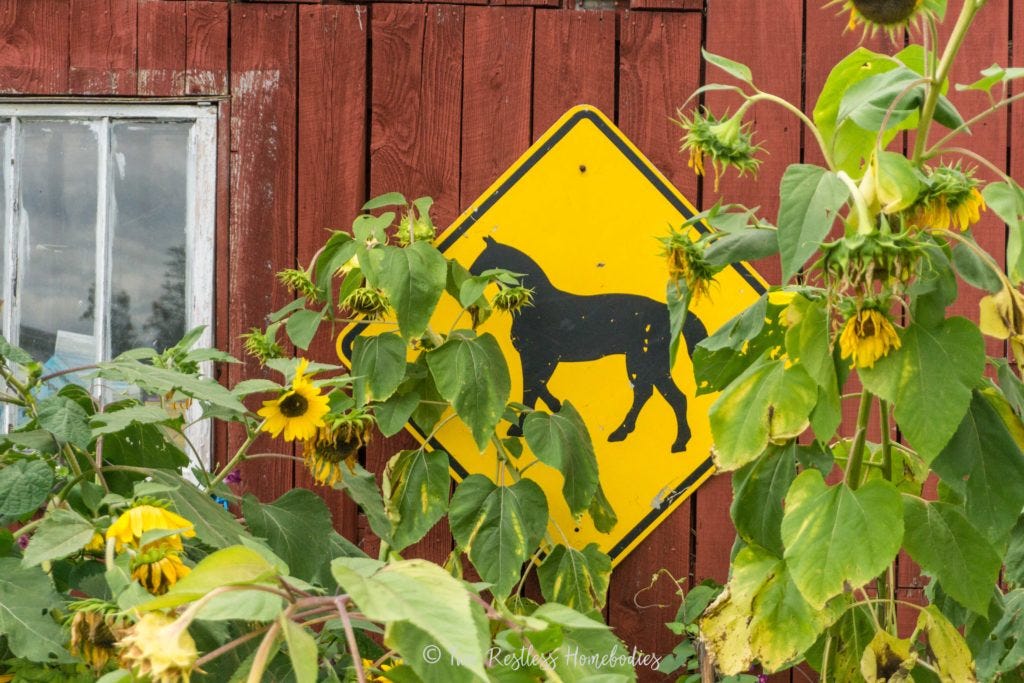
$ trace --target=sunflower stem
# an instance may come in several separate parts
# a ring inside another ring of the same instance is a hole
[[[245,459],[248,449],[252,446],[266,422],[264,419],[255,429],[250,432],[247,438],[241,445],[235,454],[210,482],[206,488],[208,492],[224,480],[233,469]]]
[[[828,168],[833,171],[837,170],[831,153],[819,129],[809,117],[797,107],[784,99],[772,94],[758,91],[759,92],[748,99],[744,106],[748,106],[756,101],[761,100],[768,101],[776,104],[789,111],[802,121],[815,138]]]
[[[857,420],[857,427],[845,474],[845,482],[850,489],[855,490],[859,487],[860,483],[868,424],[874,396],[866,389],[861,392],[861,400]]]
[[[846,184],[854,201],[855,208],[858,218],[858,226],[857,233],[862,235],[871,233],[874,227],[874,221],[865,199],[858,186],[846,172],[841,170],[837,172],[837,177]]]
[[[915,166],[919,166],[925,151],[929,130],[932,124],[943,85],[946,81],[953,64],[976,14],[980,10],[981,4],[972,0],[966,0],[932,78],[922,110],[916,136],[912,161]]]
[[[882,468],[883,476],[888,482],[893,482],[895,478],[893,467],[892,452],[892,444],[890,430],[889,402],[880,399],[879,404],[882,442],[881,446],[882,458]]]

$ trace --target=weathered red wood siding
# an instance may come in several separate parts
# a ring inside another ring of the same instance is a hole
[[[808,114],[831,65],[859,43],[859,34],[841,33],[845,19],[815,1],[759,2],[748,0],[617,0],[616,5],[585,0],[473,0],[433,3],[322,4],[312,1],[228,2],[221,0],[0,0],[0,93],[6,95],[219,97],[220,121],[217,196],[217,344],[241,356],[238,337],[286,299],[272,277],[277,270],[309,258],[329,228],[345,228],[365,198],[389,190],[434,196],[437,224],[448,224],[570,106],[584,102],[599,106],[698,207],[723,197],[758,207],[770,218],[777,208],[777,179],[789,162],[821,160],[813,139],[790,115],[765,105],[755,108],[757,138],[767,152],[759,179],[724,177],[716,191],[713,180],[695,178],[678,152],[678,131],[668,119],[700,83],[723,77],[700,62],[700,46],[752,65],[758,86],[799,103]],[[733,535],[728,513],[732,487],[727,476],[710,480],[614,572],[607,616],[625,642],[657,655],[670,652],[677,639],[660,625],[675,615],[674,585],[663,575],[650,585],[660,568],[689,584],[707,577],[725,580]],[[964,82],[992,62],[1022,64],[1024,25],[1024,13],[1011,11],[1011,0],[992,0],[964,49],[965,60],[954,77]],[[974,145],[1021,179],[1024,175],[1024,107],[1015,107],[977,128]],[[311,480],[289,461],[257,460],[244,466],[244,488],[267,500]],[[339,494],[325,494],[340,530],[369,550],[376,544],[353,505]],[[412,444],[407,437],[373,441],[366,454],[367,465],[378,472],[394,452]],[[439,561],[452,549],[447,529],[439,525],[413,551]],[[921,602],[924,593],[915,565],[905,559],[899,570],[900,598]],[[999,253],[1004,236],[990,215],[982,242]],[[717,112],[737,104],[728,96],[712,92],[707,101]],[[974,317],[977,297],[970,293],[957,303],[957,312]],[[217,435],[223,448],[237,445],[242,436],[224,428]],[[258,372],[252,364],[226,371],[229,382]],[[757,267],[771,281],[779,276],[778,264],[768,260]],[[985,104],[980,94],[963,104],[966,115]],[[871,48],[896,51],[885,39],[874,39]],[[313,352],[329,360],[331,344],[321,344]]]

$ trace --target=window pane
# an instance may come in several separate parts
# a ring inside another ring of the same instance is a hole
[[[95,361],[92,302],[95,283],[95,229],[97,198],[98,137],[95,128],[85,123],[24,120],[19,128],[18,155],[22,201],[20,218],[22,235],[26,248],[21,275],[22,292],[20,298],[20,344],[37,359],[44,362],[46,373]]]
[[[112,144],[113,162],[113,200],[111,208],[113,260],[111,327],[111,348],[114,355],[137,346],[147,346],[162,350],[179,340],[185,332],[185,229],[187,216],[186,189],[190,122],[145,123],[122,122],[113,124]]]

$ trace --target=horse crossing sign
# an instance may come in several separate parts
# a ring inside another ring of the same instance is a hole
[[[523,284],[534,291],[533,305],[514,316],[493,314],[479,329],[495,335],[509,362],[513,400],[554,412],[567,398],[581,415],[593,438],[602,487],[619,520],[610,534],[598,533],[587,516],[574,520],[561,496],[562,475],[551,468],[531,468],[526,472],[547,492],[557,539],[563,533],[576,548],[595,541],[617,564],[712,473],[710,428],[707,415],[715,395],[696,396],[690,356],[681,352],[674,367],[669,366],[669,319],[666,303],[667,272],[657,239],[692,216],[696,210],[604,115],[588,105],[571,109],[437,239],[440,251],[479,273],[496,266],[524,275]],[[713,296],[693,304],[683,335],[688,349],[752,303],[764,289],[760,278],[744,267],[723,270]],[[434,434],[433,445],[450,453],[452,470],[460,478],[477,473],[495,477],[496,456],[493,450],[479,452],[469,431],[454,420]],[[409,425],[421,441],[426,437]]]

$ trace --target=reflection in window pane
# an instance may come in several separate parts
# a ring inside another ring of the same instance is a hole
[[[98,140],[96,130],[88,124],[37,120],[23,122],[19,128],[18,151],[22,199],[20,219],[27,250],[21,271],[20,324],[19,337],[21,346],[43,363],[47,372],[93,362],[95,358],[95,342],[93,336],[93,292],[95,285],[95,245],[97,193]]]
[[[188,137],[192,122],[143,123],[122,122],[113,124],[112,142],[113,194],[111,206],[113,261],[111,326],[111,349],[114,356],[135,346],[147,346],[162,350],[178,341],[185,333],[185,228],[187,212],[186,195]]]

